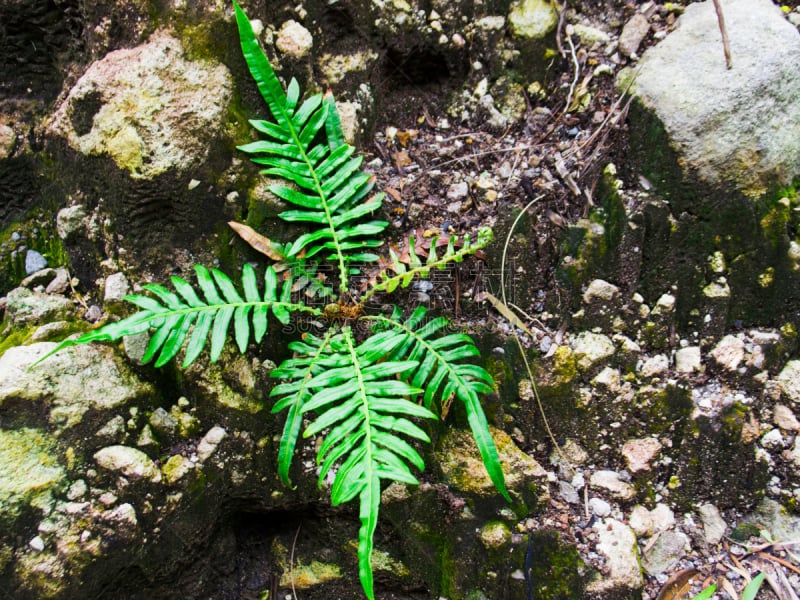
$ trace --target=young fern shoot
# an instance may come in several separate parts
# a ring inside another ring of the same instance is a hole
[[[367,598],[374,599],[371,557],[383,482],[419,483],[415,473],[426,466],[415,445],[431,441],[422,424],[444,416],[451,401],[460,401],[488,474],[499,492],[510,501],[498,455],[479,396],[495,389],[490,373],[473,362],[480,354],[469,335],[447,332],[448,321],[442,317],[430,318],[422,306],[405,319],[397,306],[390,315],[364,314],[363,303],[377,293],[387,294],[453,262],[458,262],[490,243],[492,230],[482,228],[474,240],[450,238],[442,255],[437,255],[435,239],[424,263],[414,252],[412,240],[408,267],[390,249],[390,258],[357,303],[349,279],[364,264],[379,260],[371,250],[382,245],[380,237],[388,222],[372,217],[381,207],[383,194],[371,195],[375,179],[360,170],[362,161],[345,141],[332,95],[314,95],[301,103],[298,83],[293,78],[285,91],[267,60],[242,9],[233,2],[244,59],[274,119],[250,122],[266,138],[240,146],[267,175],[284,179],[288,183],[269,187],[272,193],[294,206],[279,215],[286,221],[307,224],[308,230],[290,243],[275,243],[241,225],[235,229],[277,264],[266,268],[261,286],[253,266],[244,264],[240,287],[219,270],[196,266],[197,286],[173,276],[174,291],[153,283],[142,286],[149,293],[125,297],[139,312],[63,343],[41,360],[66,347],[95,341],[115,341],[132,334],[152,332],[143,362],[162,366],[183,352],[183,368],[192,364],[209,344],[210,361],[218,360],[233,328],[233,342],[244,353],[252,340],[257,344],[266,336],[270,314],[283,324],[301,312],[328,323],[327,331],[288,343],[294,354],[270,373],[279,383],[272,389],[273,413],[287,412],[278,452],[278,476],[290,487],[290,466],[305,422],[304,438],[323,436],[317,454],[320,487],[332,476],[331,501],[336,506],[356,499],[359,504],[358,564],[360,581]],[[336,265],[339,302],[321,310],[293,297],[293,292],[310,284],[295,285],[293,272],[309,280],[325,262]],[[356,323],[372,325],[368,335],[356,334]]]

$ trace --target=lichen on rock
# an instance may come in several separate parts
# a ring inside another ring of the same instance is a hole
[[[201,164],[207,156],[211,142],[221,134],[233,90],[232,76],[224,65],[207,61],[188,61],[181,42],[165,31],[158,31],[146,44],[133,48],[114,51],[92,64],[68,94],[48,123],[48,134],[65,140],[70,147],[84,155],[109,156],[121,170],[127,171],[135,178],[151,178],[169,171],[181,172]]]

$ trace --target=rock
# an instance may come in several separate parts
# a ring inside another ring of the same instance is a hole
[[[630,526],[638,537],[648,537],[653,534],[654,529],[652,516],[647,508],[641,505],[636,505],[632,510],[628,520]]]
[[[13,323],[19,325],[30,323],[39,323],[60,320],[73,310],[72,302],[63,297],[44,294],[23,288],[15,288],[8,293],[5,312],[8,319]]]
[[[629,471],[634,474],[651,470],[651,463],[658,455],[662,448],[661,444],[656,438],[630,439],[623,446],[621,452],[626,462]]]
[[[796,540],[800,539],[800,517],[789,513],[780,503],[768,498],[764,498],[756,508],[754,514],[747,517],[744,521],[750,523],[755,523],[761,529],[767,530],[775,540]]]
[[[573,342],[573,348],[577,361],[578,368],[583,371],[588,371],[613,356],[615,350],[615,346],[609,337],[605,335],[589,332],[582,332],[577,336]]]
[[[95,433],[96,437],[100,438],[105,441],[121,442],[125,435],[125,419],[120,415],[116,415]]]
[[[611,505],[603,499],[597,497],[589,499],[588,505],[592,513],[598,517],[603,518],[607,517],[611,512]]]
[[[754,195],[776,186],[790,185],[800,171],[800,147],[796,142],[800,134],[800,74],[796,60],[800,52],[800,35],[770,0],[730,0],[724,4],[725,23],[731,43],[734,68],[727,69],[721,48],[719,28],[713,2],[690,3],[672,31],[660,43],[645,51],[630,92],[655,114],[664,126],[686,172],[715,187],[732,187]]]
[[[0,406],[9,399],[24,403],[15,410],[23,410],[27,405],[33,410],[41,410],[39,402],[49,409],[49,420],[51,424],[63,427],[70,427],[79,423],[88,410],[110,410],[138,400],[148,400],[154,393],[152,385],[139,381],[126,365],[117,362],[111,349],[97,345],[80,345],[65,349],[33,367],[29,367],[57,345],[53,343],[44,342],[27,346],[10,348],[0,359]]]
[[[447,192],[447,199],[452,201],[461,200],[467,198],[469,189],[467,182],[459,182],[450,185]]]
[[[163,408],[159,407],[154,410],[150,416],[149,421],[150,424],[157,433],[164,435],[174,435],[178,427],[178,421]]]
[[[487,473],[470,432],[459,429],[451,428],[442,438],[437,452],[439,465],[446,482],[459,490],[481,496],[496,495],[496,491]],[[529,488],[531,484],[546,477],[546,472],[537,461],[520,450],[509,436],[501,430],[490,427],[506,479],[506,485],[511,490]]]
[[[510,6],[507,19],[512,35],[519,38],[534,40],[542,39],[556,27],[558,20],[558,13],[554,4],[546,0],[514,0]]]
[[[571,504],[579,504],[581,501],[580,497],[577,491],[573,485],[565,481],[558,481],[558,488],[559,494],[564,501]]]
[[[645,360],[641,369],[641,375],[644,377],[655,377],[661,375],[669,370],[669,360],[667,356],[663,354],[659,354]]]
[[[711,356],[719,366],[728,371],[735,371],[744,358],[744,342],[736,336],[730,335],[726,335],[710,352]]]
[[[121,533],[129,535],[138,525],[138,521],[135,508],[130,503],[123,503],[111,511],[104,514],[103,519],[107,522],[113,524],[121,529]]]
[[[640,45],[650,30],[650,25],[646,16],[637,12],[625,24],[620,35],[618,46],[621,53],[627,57],[635,57]]]
[[[46,259],[37,251],[30,249],[26,251],[25,264],[25,269],[27,276],[46,268],[48,264]]]
[[[790,360],[784,367],[777,377],[777,380],[781,385],[783,397],[795,404],[800,404],[800,360]]]
[[[199,442],[197,448],[197,454],[199,462],[202,463],[206,461],[216,450],[221,441],[227,436],[227,432],[221,426],[213,426]]]
[[[313,45],[313,39],[311,33],[302,25],[293,20],[289,20],[283,23],[275,41],[275,45],[281,53],[287,54],[295,58],[301,58],[308,54]]]
[[[54,321],[38,327],[31,335],[28,342],[39,342],[52,341],[58,339],[62,339],[68,336],[72,331],[73,324],[68,321]]]
[[[610,40],[610,36],[604,31],[595,27],[576,22],[573,26],[574,33],[579,37],[583,45],[590,47],[595,43],[604,44],[608,43]]]
[[[778,404],[774,406],[773,423],[782,430],[785,431],[795,432],[800,431],[800,423],[790,408],[782,404]]]
[[[593,473],[590,478],[590,486],[595,489],[605,490],[615,497],[624,500],[632,499],[635,495],[635,488],[628,483],[621,480],[620,476],[617,472],[608,470],[601,470]]]
[[[660,316],[667,315],[673,312],[677,300],[673,294],[665,293],[659,297],[652,311],[652,316]]]
[[[46,286],[56,277],[56,270],[51,268],[43,268],[36,271],[29,275],[20,282],[20,287],[24,287],[30,289],[34,289],[39,286]]]
[[[606,519],[596,524],[594,528],[598,537],[597,552],[606,557],[606,566],[609,572],[607,576],[595,580],[586,587],[589,593],[602,594],[613,592],[619,593],[625,590],[629,591],[627,598],[637,594],[631,593],[640,590],[644,584],[644,580],[639,563],[639,553],[634,532],[626,525],[614,519]]]
[[[479,537],[483,545],[488,549],[498,549],[509,543],[511,538],[511,533],[508,527],[504,523],[497,521],[486,523],[480,530]]]
[[[619,297],[619,287],[600,279],[594,279],[589,285],[583,295],[583,302],[587,304],[592,304],[596,302],[601,303],[610,303],[616,301]]]
[[[587,452],[583,449],[577,441],[569,437],[560,448],[560,455],[564,457],[571,465],[581,465],[586,463],[589,457]]]
[[[619,370],[609,367],[604,367],[592,381],[593,385],[606,388],[610,393],[615,393],[619,390],[621,382],[621,375]]]
[[[676,351],[675,356],[675,368],[677,372],[688,374],[701,372],[702,368],[701,351],[700,346],[687,346]]]
[[[55,268],[55,277],[50,282],[45,289],[46,294],[63,294],[70,288],[70,276],[68,270],[62,267]]]
[[[167,483],[172,484],[178,481],[188,473],[192,471],[195,467],[191,460],[181,455],[172,455],[162,467],[162,471],[164,478]]]
[[[785,445],[785,441],[780,430],[776,428],[769,431],[763,435],[760,442],[761,446],[769,450],[775,451],[779,451],[783,449]]]
[[[180,41],[163,31],[156,31],[144,45],[112,51],[89,66],[50,119],[47,134],[64,140],[76,151],[87,156],[109,156],[121,170],[128,171],[132,177],[149,179],[169,171],[176,173],[193,169],[203,164],[215,139],[222,134],[233,89],[232,78],[226,66],[214,62],[189,60]]]
[[[66,483],[66,473],[57,456],[56,440],[40,430],[31,428],[21,428],[14,430],[0,429],[0,527],[5,528],[15,521],[22,513],[31,508],[46,512],[50,511],[54,502],[52,494]]]
[[[675,520],[674,513],[670,507],[662,503],[658,503],[654,509],[650,511],[650,516],[652,520],[654,532],[665,531],[675,525]]]
[[[708,545],[713,546],[720,543],[727,529],[727,525],[716,506],[707,503],[702,505],[698,509],[698,513],[703,524],[705,539]]]
[[[0,160],[4,160],[12,155],[15,149],[17,140],[16,138],[16,134],[13,128],[5,124],[0,124]]]
[[[127,279],[124,274],[120,272],[109,275],[105,280],[104,293],[104,302],[119,302],[123,301],[124,297],[130,293],[130,286]]]
[[[80,232],[85,229],[87,216],[85,209],[82,205],[77,205],[61,209],[57,214],[56,221],[56,230],[59,237],[63,240],[68,240]]]
[[[107,470],[116,472],[131,479],[147,479],[154,482],[160,481],[161,477],[160,471],[149,457],[140,450],[126,446],[118,445],[103,448],[94,454],[94,458],[98,465]]]
[[[642,566],[646,573],[652,576],[656,576],[669,570],[676,565],[681,558],[686,554],[686,547],[688,540],[685,534],[679,532],[665,531],[659,535],[655,542],[649,548],[644,554],[642,558]]]

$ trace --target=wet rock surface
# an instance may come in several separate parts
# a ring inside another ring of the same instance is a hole
[[[313,87],[316,78],[347,100],[354,139],[368,140],[365,162],[387,192],[386,214],[400,240],[493,225],[498,241],[509,235],[505,285],[521,321],[510,322],[496,313],[481,291],[499,294],[502,243],[493,244],[484,260],[432,281],[402,299],[403,305],[426,302],[486,342],[483,357],[498,382],[498,393],[485,400],[513,493],[507,506],[491,489],[467,435],[455,413],[436,437],[428,468],[418,489],[397,485],[383,491],[375,569],[380,597],[655,598],[673,573],[695,568],[692,592],[708,577],[726,577],[738,593],[746,579],[726,567],[734,556],[752,575],[761,566],[745,550],[766,541],[796,539],[800,501],[800,387],[796,312],[779,287],[796,278],[797,199],[789,189],[755,217],[757,235],[718,239],[703,219],[695,218],[696,199],[637,166],[644,161],[624,143],[625,103],[613,91],[614,75],[670,38],[683,6],[569,7],[561,16],[554,2],[512,2],[513,11],[496,4],[435,2],[422,12],[414,1],[249,6],[282,76],[291,73]],[[232,34],[229,15],[209,3],[177,4],[168,9],[176,28],[167,32],[135,1],[81,8],[85,13],[85,54],[58,91],[35,90],[50,101],[35,110],[53,115],[49,136],[68,172],[54,215],[38,216],[28,230],[17,226],[0,233],[0,257],[21,274],[4,281],[0,335],[0,584],[21,598],[86,598],[112,588],[120,599],[174,595],[241,598],[292,593],[305,598],[358,597],[354,546],[358,515],[329,507],[325,482],[316,490],[315,447],[306,443],[298,453],[288,490],[274,474],[280,423],[269,415],[270,362],[287,351],[280,338],[241,357],[225,354],[221,365],[157,371],[139,364],[147,338],[126,340],[119,347],[73,347],[28,370],[55,340],[126,312],[119,299],[147,282],[187,273],[197,258],[194,242],[235,265],[261,258],[196,232],[209,231],[228,214],[262,220],[249,174],[232,155],[256,92],[237,80],[243,69],[234,52],[206,44]],[[8,91],[20,94],[26,83],[0,88],[0,223],[40,192],[32,109]],[[755,156],[740,139],[737,160],[751,158],[760,179],[795,170],[796,146],[767,165],[773,151]],[[182,228],[177,244],[147,261],[130,250],[151,235]],[[53,267],[26,277],[24,257],[52,231],[56,246],[34,248]],[[694,42],[708,52],[698,59],[722,63],[715,21]],[[755,55],[782,63],[784,45],[764,43]],[[773,9],[768,21],[792,49],[790,17],[778,24]],[[18,31],[3,43],[27,39],[20,20],[0,19],[0,27]],[[511,333],[517,331],[535,371],[526,374]],[[721,176],[752,193],[759,186],[721,168]],[[767,240],[752,254],[740,252],[750,237]],[[533,57],[559,56],[548,73]],[[716,127],[680,125],[679,133],[701,133]],[[781,560],[794,560],[778,545],[765,550]],[[781,119],[794,119],[796,103],[784,104]],[[202,14],[208,31],[184,26]],[[709,4],[686,6],[687,21]],[[800,587],[796,574],[786,570],[791,586]],[[114,187],[97,173],[115,174]]]

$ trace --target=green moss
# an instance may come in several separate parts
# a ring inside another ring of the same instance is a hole
[[[576,548],[564,543],[557,532],[546,530],[529,533],[524,567],[531,583],[528,598],[539,600],[566,600],[583,597],[583,591],[591,576],[591,572],[583,562]]]
[[[0,295],[4,294],[18,285],[27,275],[25,269],[25,257],[28,249],[35,250],[44,256],[47,260],[49,267],[68,266],[69,261],[61,240],[55,232],[54,219],[48,210],[37,208],[0,231]]]
[[[52,492],[66,485],[65,472],[56,455],[54,440],[38,429],[23,428],[9,431],[0,430],[0,528],[4,528],[13,521],[28,507],[49,510],[53,502]]]
[[[0,358],[10,348],[23,345],[27,342],[31,335],[38,327],[38,325],[30,325],[26,327],[18,329],[7,328],[3,333],[3,337],[0,341]]]

